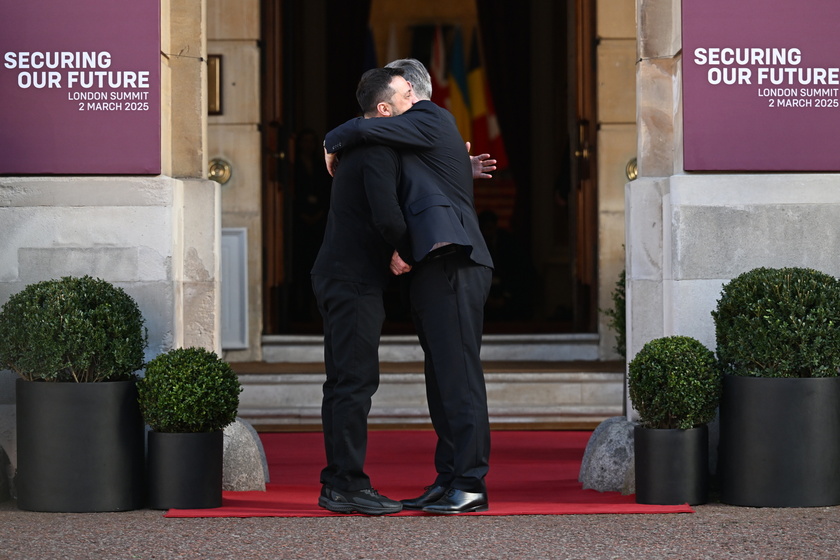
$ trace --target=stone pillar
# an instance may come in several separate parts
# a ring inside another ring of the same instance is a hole
[[[208,53],[221,56],[222,74],[221,94],[223,105],[221,114],[208,116],[208,154],[211,159],[218,158],[230,164],[231,172],[229,180],[221,186],[221,226],[225,228],[245,228],[247,235],[247,309],[248,333],[247,348],[225,350],[225,359],[229,361],[258,361],[262,359],[263,297],[262,182],[262,153],[260,125],[260,2],[256,0],[208,0]]]
[[[682,168],[681,113],[681,70],[680,0],[639,0],[637,4],[638,48],[636,70],[638,179],[627,184],[625,189],[626,231],[627,360],[631,359],[647,341],[669,334],[666,323],[667,289],[666,277],[670,274],[666,258],[669,229],[665,223],[663,202],[668,196],[671,176]],[[627,410],[633,413],[628,395]]]
[[[597,23],[598,115],[599,124],[597,142],[598,166],[598,309],[609,309],[613,306],[612,295],[621,272],[625,267],[625,207],[624,186],[627,181],[626,170],[628,162],[636,156],[636,104],[635,79],[636,43],[635,6],[633,0],[597,0]],[[603,360],[620,359],[614,348],[616,344],[615,333],[609,328],[607,316],[600,312],[598,329],[601,334],[599,346],[599,358]]]
[[[218,183],[206,180],[208,166],[207,145],[207,0],[168,0],[162,4],[162,20],[169,22],[168,33],[164,30],[162,67],[168,89],[165,98],[162,131],[171,152],[163,158],[171,164],[170,175],[181,178],[183,187],[179,191],[175,206],[176,216],[174,238],[173,282],[175,295],[174,304],[176,320],[173,330],[173,346],[200,346],[221,354],[220,325],[220,223],[221,207]]]

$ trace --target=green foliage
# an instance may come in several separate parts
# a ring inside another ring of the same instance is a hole
[[[712,314],[715,325],[718,359],[727,374],[762,377],[836,377],[840,368],[840,283],[833,277],[815,270],[804,268],[784,268],[780,269],[758,268],[742,274],[724,285],[721,298]]]
[[[616,333],[616,345],[614,348],[622,357],[626,359],[626,297],[625,293],[626,287],[626,271],[623,269],[612,293],[613,306],[611,309],[601,310],[609,319],[608,324]]]
[[[178,433],[211,432],[220,430],[234,421],[237,413],[241,388],[238,378],[229,364],[219,359],[215,353],[199,348],[177,348],[158,356],[148,363],[144,378],[138,382],[139,403],[145,421],[157,432]]]
[[[714,419],[722,388],[722,376],[713,353],[694,338],[682,336],[670,336],[649,341],[629,364],[629,376],[628,381],[630,397],[645,427],[660,429],[688,429],[705,424]]]
[[[31,284],[12,296],[0,309],[0,368],[7,368],[19,374],[23,379],[62,382],[94,382],[132,379],[136,370],[142,369],[147,339],[143,318],[135,301],[121,289],[103,280],[85,277],[68,277]]]

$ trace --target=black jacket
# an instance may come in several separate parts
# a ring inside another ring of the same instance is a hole
[[[436,243],[453,243],[465,247],[472,261],[492,268],[493,263],[479,227],[474,205],[472,171],[468,153],[451,114],[430,101],[421,101],[398,117],[350,120],[328,133],[325,140],[325,148],[332,153],[363,143],[388,145],[399,149],[403,164],[399,196],[411,242],[411,258],[400,252],[406,262],[418,262],[430,252]]]
[[[390,276],[389,263],[394,249],[408,250],[406,227],[397,197],[396,189],[401,167],[400,159],[395,151],[385,146],[365,145],[343,152],[333,181],[331,200],[324,240],[312,269],[312,274],[342,280],[383,287],[387,285]]]

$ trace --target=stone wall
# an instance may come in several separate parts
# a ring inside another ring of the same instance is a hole
[[[163,177],[42,178],[0,177],[0,237],[5,241],[0,247],[0,306],[28,284],[58,277],[88,275],[104,279],[122,288],[137,301],[149,332],[146,360],[175,346],[200,346],[218,351],[218,226],[219,198],[216,183],[200,180],[182,180]],[[15,464],[13,440],[14,403],[13,376],[7,372],[0,381],[4,389],[0,398],[0,443]]]

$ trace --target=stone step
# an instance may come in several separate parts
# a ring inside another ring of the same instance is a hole
[[[489,361],[514,361],[529,360],[561,362],[576,361],[599,361],[599,335],[594,333],[584,333],[568,334],[530,334],[484,335],[482,339],[481,359]],[[262,337],[262,359],[267,362],[278,363],[294,362],[301,363],[319,362],[323,360],[323,336],[315,335],[267,335]],[[386,335],[381,338],[379,352],[381,362],[422,362],[424,357],[416,335]]]
[[[484,361],[491,424],[496,429],[593,429],[603,420],[623,413],[624,391],[624,363],[583,361],[565,362],[550,362]],[[319,430],[320,425],[321,386],[325,378],[323,362],[258,363],[232,363],[243,386],[238,414],[263,431]],[[369,422],[371,428],[430,428],[421,362],[382,362],[380,387],[374,397]]]

